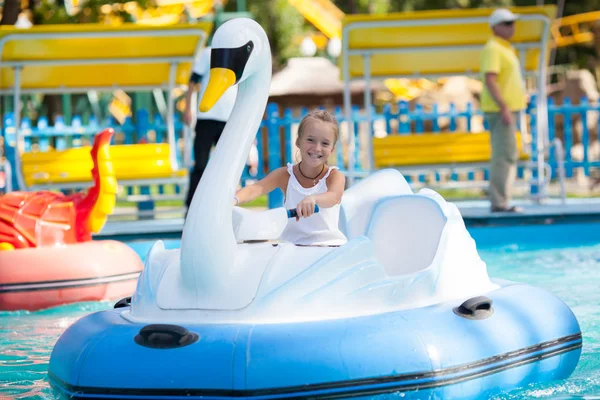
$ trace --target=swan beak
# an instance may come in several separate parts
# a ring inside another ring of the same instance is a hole
[[[236,73],[230,69],[218,67],[219,68],[211,68],[209,79],[206,90],[202,98],[199,108],[201,112],[208,112],[217,102],[225,92],[228,89],[236,83]]]

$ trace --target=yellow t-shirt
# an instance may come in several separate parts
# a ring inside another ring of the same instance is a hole
[[[511,111],[519,111],[525,109],[526,105],[526,101],[524,83],[521,71],[520,63],[514,48],[509,42],[501,38],[494,36],[488,40],[480,56],[480,72],[483,85],[481,96],[481,109],[485,112],[498,112],[499,108],[485,85],[485,74],[489,72],[493,72],[497,73],[497,80],[501,95],[504,101]]]

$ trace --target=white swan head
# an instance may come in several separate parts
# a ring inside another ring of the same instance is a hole
[[[202,112],[210,110],[229,87],[244,81],[265,66],[264,60],[266,56],[270,57],[270,50],[267,37],[262,27],[252,19],[240,18],[231,20],[223,24],[215,33],[212,44],[210,78],[206,90],[199,107]]]

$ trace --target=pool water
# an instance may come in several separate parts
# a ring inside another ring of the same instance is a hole
[[[476,228],[472,233],[480,249],[480,255],[487,264],[490,276],[528,283],[551,291],[571,307],[579,320],[583,334],[583,351],[579,365],[571,377],[567,380],[519,388],[495,397],[495,399],[550,398],[589,398],[600,395],[600,276],[600,226],[585,226],[583,230],[575,226],[561,227],[548,226],[541,228]],[[115,301],[74,304],[37,312],[0,312],[0,399],[51,399],[52,395],[46,379],[50,354],[55,343],[64,330],[79,318],[89,313],[111,308]],[[128,244],[144,258],[153,241],[129,242]],[[177,248],[179,240],[166,240],[166,248]],[[528,235],[524,230],[531,230]]]

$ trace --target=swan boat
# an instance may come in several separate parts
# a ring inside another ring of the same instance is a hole
[[[580,327],[570,308],[549,292],[533,286],[490,278],[458,209],[429,188],[414,193],[398,170],[380,170],[345,191],[339,222],[349,241],[340,247],[305,247],[277,241],[289,217],[283,208],[254,212],[232,206],[232,198],[267,102],[271,71],[270,47],[264,30],[251,19],[239,18],[224,23],[214,35],[209,83],[199,109],[209,110],[230,85],[240,85],[236,105],[193,198],[184,227],[180,249],[168,250],[158,240],[149,252],[134,295],[108,310],[88,315],[70,326],[57,341],[49,362],[49,383],[60,398],[144,399],[173,398],[231,399],[347,398],[398,395],[410,398],[478,398],[531,383],[568,378],[579,362],[582,343]]]

